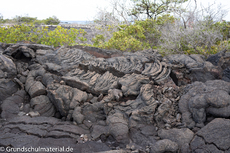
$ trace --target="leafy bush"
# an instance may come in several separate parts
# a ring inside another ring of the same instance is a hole
[[[112,37],[106,41],[106,35],[101,34],[97,34],[92,40],[93,42],[93,46],[101,48],[112,49],[117,49],[123,51],[134,51],[146,49],[151,48],[157,46],[160,39],[161,34],[160,30],[163,25],[170,22],[170,23],[174,22],[175,18],[169,15],[165,15],[162,17],[160,17],[155,20],[151,19],[147,19],[143,21],[136,21],[132,24],[126,25],[128,24],[118,25],[119,26],[108,25],[102,30],[101,30],[104,34],[103,30],[107,32],[108,31],[114,31],[115,28],[119,29],[118,30],[112,33]]]
[[[130,51],[141,50],[148,46],[144,43],[143,44],[142,40],[145,40],[144,31],[143,27],[142,27],[138,25],[128,25],[130,26],[125,25],[121,25],[121,27],[123,28],[116,32],[114,32],[112,38],[110,39],[106,42],[104,40],[106,39],[102,36],[104,35],[97,35],[95,36],[97,37],[93,38],[94,46],[96,47],[110,49],[117,49],[123,51]]]
[[[230,32],[229,34],[230,28],[230,22],[222,21],[224,22],[217,22],[213,24],[213,27],[218,28],[219,28],[224,40],[228,40],[230,37]]]
[[[80,29],[73,29],[75,28],[67,29],[60,27],[62,26],[57,26],[57,27],[54,31],[50,31],[49,32],[48,27],[39,27],[37,28],[33,25],[32,24],[28,26],[24,24],[20,25],[19,25],[4,27],[0,27],[0,42],[7,43],[15,43],[19,41],[30,41],[36,43],[54,46],[55,47],[62,45],[75,45],[77,40],[81,43],[86,40],[82,37],[87,33],[84,30]]]
[[[47,45],[51,45],[56,47],[57,46],[69,45],[70,46],[76,44],[76,40],[78,35],[80,34],[85,35],[85,31],[81,29],[73,29],[75,28],[67,29],[60,27],[62,26],[57,26],[57,28],[53,31],[47,31],[49,30],[45,28],[42,32],[41,31],[42,36],[39,40],[38,43],[44,44]],[[79,39],[83,41],[85,41],[84,40],[81,36]]]
[[[0,42],[9,43],[15,43],[19,41],[29,41],[31,38],[33,34],[34,33],[29,33],[34,30],[29,26],[25,26],[23,23],[23,25],[19,25],[4,27],[0,27]]]
[[[60,22],[60,20],[55,16],[51,17],[50,17],[44,20],[44,23],[47,25],[58,25]]]

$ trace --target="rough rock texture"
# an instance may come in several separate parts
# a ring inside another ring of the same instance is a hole
[[[230,82],[230,65],[229,67],[230,63],[230,53],[225,51],[228,51],[226,50],[223,51],[218,53],[210,56],[211,57],[208,57],[207,61],[211,62],[213,65],[217,66],[221,69],[223,70],[222,77],[223,80]]]
[[[86,140],[83,136],[87,135],[91,132],[80,127],[78,127],[72,124],[67,122],[63,122],[55,118],[49,117],[36,117],[32,118],[30,117],[25,116],[21,117],[17,117],[2,123],[0,134],[0,146],[6,147],[9,146],[16,148],[25,147],[29,147],[33,146],[34,148],[39,147],[53,147],[51,148],[65,147],[65,148],[69,147],[73,148],[73,151],[77,153],[88,152],[94,152],[107,151],[111,149],[109,147],[102,143],[90,141]]]
[[[151,150],[153,152],[158,153],[173,152],[171,153],[176,152],[178,151],[178,144],[168,139],[162,139],[164,140],[160,140],[156,142],[156,143]]]
[[[3,101],[2,105],[1,106],[2,110],[1,114],[1,118],[6,119],[14,118],[14,117],[18,116],[20,111],[20,107],[23,107],[23,105],[25,97],[26,92],[23,90],[19,90],[21,91],[17,91],[13,96],[9,97]]]
[[[80,103],[83,103],[92,98],[93,96],[77,89],[69,86],[57,84],[53,84],[49,86],[48,91],[48,96],[51,100],[57,109],[63,117],[67,117],[67,116],[71,118],[74,108],[80,105]]]
[[[185,125],[186,126],[190,128],[197,127],[203,127],[206,120],[206,118],[208,114],[212,115],[216,117],[229,117],[230,115],[230,83],[220,80],[214,80],[212,81],[208,81],[205,83],[200,82],[196,82],[188,86],[187,87],[188,92],[182,96],[179,102],[179,108],[182,114],[182,120]]]
[[[50,101],[48,97],[44,95],[39,95],[41,96],[38,96],[34,98],[33,97],[30,101],[30,105],[34,112],[38,112],[40,116],[44,116],[48,117],[50,116],[54,116],[54,115],[56,111],[54,106]]]
[[[6,56],[0,54],[0,79],[3,78],[10,78],[15,77],[17,73],[15,64],[14,63],[11,59]]]
[[[66,82],[66,84],[75,88],[95,94],[107,94],[109,89],[117,88],[118,84],[117,79],[117,77],[107,71],[107,72],[102,75],[99,74],[95,72],[90,72],[89,70],[86,74],[83,70],[75,70],[71,76],[65,76],[61,78]]]
[[[41,69],[35,70],[30,71],[28,75],[26,80],[25,87],[26,91],[28,92],[32,99],[33,98],[37,96],[44,95],[46,94],[46,90],[44,85],[39,81],[39,77],[43,76],[45,73],[45,69],[43,68],[39,68]]]
[[[154,50],[146,50],[133,53],[129,52],[113,51],[90,47],[77,46],[69,47],[59,47],[55,49],[49,46],[36,44],[8,44],[0,43],[0,147],[30,147],[71,147],[75,152],[84,153],[93,152],[112,153],[121,152],[134,153],[138,152],[145,153],[181,152],[230,152],[229,142],[230,90],[230,64],[229,53],[224,51],[206,58],[201,55],[171,55],[163,58]]]
[[[230,120],[228,119],[216,118],[200,130],[198,131],[196,136],[191,143],[191,147],[193,151],[204,150],[208,150],[211,152],[229,152],[230,150],[230,143],[229,134],[230,134],[229,130],[230,124]]]
[[[165,62],[170,66],[171,66],[172,70],[171,76],[175,83],[180,86],[183,85],[196,81],[206,82],[207,80],[211,80],[220,79],[221,77],[221,71],[218,66],[213,65],[213,64],[208,61],[205,61],[204,56],[200,55],[195,55],[197,54],[192,55],[176,54],[177,55],[172,55],[164,57],[163,60]]]
[[[178,145],[180,149],[181,147],[181,152],[189,152],[189,144],[193,138],[194,134],[192,131],[186,128],[184,129],[176,129],[174,128],[169,130],[165,130],[163,129],[158,131],[158,134],[161,139],[168,139],[172,141],[177,143]]]
[[[118,112],[115,113],[115,114],[108,116],[107,120],[106,121],[109,127],[109,133],[111,133],[117,141],[118,142],[126,144],[129,143],[128,134],[129,131],[128,124],[127,120],[125,118],[122,113]]]
[[[128,74],[123,77],[120,79],[119,80],[119,84],[121,85],[121,89],[124,94],[124,96],[126,96],[135,95],[135,96],[139,94],[141,86],[144,84],[150,83],[149,82],[149,81],[148,77],[138,74],[134,74],[134,73],[132,74]]]
[[[0,101],[2,101],[6,99],[8,97],[9,97],[16,92],[17,92],[17,91],[19,88],[18,84],[13,81],[14,80],[8,79],[0,79]]]

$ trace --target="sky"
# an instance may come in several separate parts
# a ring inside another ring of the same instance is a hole
[[[0,0],[0,13],[3,17],[4,19],[8,18],[11,19],[17,15],[18,16],[23,16],[36,17],[39,19],[45,19],[52,16],[55,16],[62,21],[92,21],[96,15],[99,9],[97,8],[101,8],[104,9],[109,8],[110,4],[109,0]],[[230,0],[218,0],[215,4],[219,4],[221,3],[224,9],[229,10],[229,11],[228,15],[224,18],[225,20],[230,21]],[[205,6],[214,2],[214,0],[197,0],[197,3],[201,3]]]

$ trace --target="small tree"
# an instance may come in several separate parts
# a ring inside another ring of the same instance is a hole
[[[145,15],[147,16],[143,18],[151,18],[156,19],[157,17],[158,16],[164,13],[170,13],[174,8],[180,9],[180,8],[176,6],[179,5],[189,0],[132,0],[135,4],[134,8],[132,10],[131,15],[135,16],[137,18],[141,15]]]
[[[21,22],[26,23],[32,23],[38,19],[36,17],[32,17],[24,16],[22,17],[21,18]]]
[[[60,21],[56,16],[51,16],[53,17],[50,17],[44,20],[45,24],[48,25],[57,25],[61,22]]]

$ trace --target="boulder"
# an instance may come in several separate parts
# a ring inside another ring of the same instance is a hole
[[[132,73],[134,74],[127,74],[123,77],[120,79],[119,80],[119,84],[121,85],[121,89],[123,93],[124,96],[130,96],[134,95],[136,96],[140,93],[140,89],[143,84],[146,84],[150,82],[148,77],[138,74]]]
[[[206,143],[210,144],[214,144],[218,148],[222,150],[228,150],[230,147],[229,130],[230,124],[230,120],[228,119],[217,118],[215,119],[200,130],[198,131],[197,135],[203,138]]]
[[[214,144],[205,144],[205,142],[201,137],[197,136],[195,136],[193,141],[192,141],[190,145],[192,152],[209,152],[222,153],[223,151],[218,149]]]
[[[162,139],[168,139],[172,141],[177,143],[179,148],[180,148],[181,152],[189,152],[189,145],[194,136],[194,133],[190,130],[188,128],[180,129],[173,128],[173,129],[166,130],[162,129],[158,131],[158,136]]]
[[[128,122],[125,118],[122,113],[116,112],[115,114],[108,116],[106,121],[109,127],[109,133],[112,134],[117,141],[118,142],[122,144],[127,144],[129,143],[129,139],[128,132],[129,134]]]
[[[73,110],[78,106],[81,104],[85,103],[84,102],[88,101],[94,97],[91,94],[87,94],[87,93],[71,87],[66,85],[62,85],[55,83],[57,84],[53,84],[49,85],[48,90],[48,96],[53,104],[63,117],[68,117],[68,119],[72,119]],[[75,117],[81,112],[77,111],[78,109],[74,111],[74,120],[78,122],[83,122]],[[82,118],[84,118],[83,116]]]
[[[48,96],[56,108],[60,113],[62,116],[67,117],[68,114],[70,109],[70,104],[73,97],[73,88],[68,86],[64,85],[57,84],[56,86],[54,85],[52,86],[54,86],[57,88],[54,90],[50,90],[48,92]],[[50,88],[51,88],[50,86],[49,90]]]
[[[30,104],[30,105],[34,112],[38,112],[40,116],[44,116],[49,117],[54,116],[54,115],[56,111],[54,106],[50,101],[48,97],[44,95],[39,95],[41,96],[38,96],[34,98],[31,99]]]
[[[126,113],[130,116],[129,118],[130,126],[137,126],[137,124],[153,124],[154,120],[154,116],[158,102],[154,99],[154,95],[152,85],[148,84],[144,84],[141,88],[140,90],[140,94],[138,96],[136,100],[131,101],[128,103],[131,107],[131,110],[127,110]]]
[[[178,150],[179,149],[177,143],[174,142],[168,139],[162,139],[164,140],[160,140],[155,143],[151,148],[151,152],[154,153],[162,153],[169,152],[176,153]]]
[[[228,152],[230,147],[229,145],[230,143],[229,136],[229,132],[230,120],[228,119],[216,118],[200,130],[197,133],[197,134],[191,143],[191,148],[193,152],[200,152],[204,151],[217,152]]]
[[[215,117],[229,117],[230,115],[229,110],[230,112],[230,96],[229,94],[230,90],[230,86],[229,82],[227,82],[220,80],[215,80],[211,81],[207,81],[206,83],[196,82],[192,84],[187,86],[187,88],[188,92],[182,96],[179,102],[179,108],[182,114],[182,120],[185,125],[190,128],[197,127],[203,127],[206,120],[207,113],[210,114]]]
[[[24,100],[26,93],[24,90],[20,90],[16,92],[13,96],[9,97],[3,101],[3,102],[1,106],[2,111],[1,113],[1,117],[4,119],[9,119],[14,118],[18,116],[20,111],[23,111],[19,109],[24,106],[23,105],[23,104],[25,100]]]
[[[37,96],[44,95],[45,95],[47,94],[45,86],[40,82],[42,81],[37,80],[38,77],[42,78],[42,77],[45,73],[46,72],[44,68],[40,67],[39,69],[30,71],[27,77],[26,83],[25,84],[25,88],[27,92],[28,92],[32,99],[33,98]]]
[[[104,103],[102,100],[101,102],[97,102],[90,104],[92,103],[87,103],[81,106],[82,108],[82,115],[84,115],[85,121],[88,122],[92,123],[96,123],[100,121],[105,121],[107,116],[106,115],[104,109]]]
[[[81,114],[81,107],[75,107],[75,108],[72,115],[74,121],[79,124],[82,124],[84,119],[84,115]]]
[[[0,79],[3,78],[14,78],[17,74],[16,66],[15,65],[13,61],[9,58],[5,56],[0,54]]]
[[[174,55],[170,55],[163,58],[163,61],[172,68],[172,71],[171,76],[176,84],[180,86],[192,82],[198,81],[205,82],[209,80],[211,80],[220,79],[221,77],[222,70],[219,69],[218,66],[213,65],[211,62],[205,60],[204,56],[200,55],[188,55],[180,54],[176,54]]]
[[[0,79],[0,101],[2,101],[6,99],[8,97],[13,96],[11,95],[18,91],[19,87],[18,84],[13,81],[9,79]]]
[[[99,138],[103,135],[107,135],[105,136],[109,135],[109,133],[108,128],[109,130],[108,126],[98,125],[94,125],[92,128],[92,133],[91,134],[92,140],[101,139]]]

